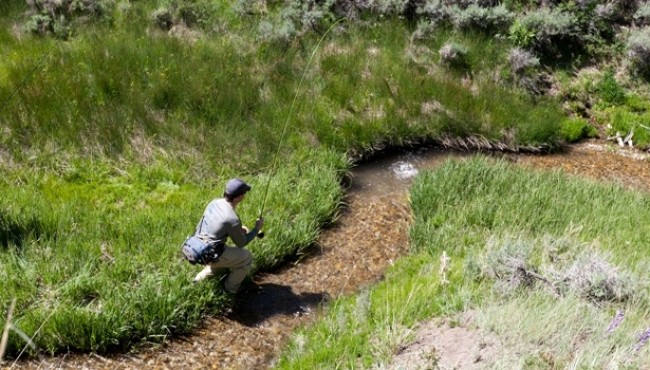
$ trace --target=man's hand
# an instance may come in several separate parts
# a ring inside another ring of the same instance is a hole
[[[262,217],[260,217],[256,220],[255,227],[257,230],[261,230],[263,229],[264,221]]]

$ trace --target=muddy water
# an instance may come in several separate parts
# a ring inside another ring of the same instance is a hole
[[[171,340],[161,345],[150,345],[133,353],[109,356],[89,355],[70,355],[18,363],[14,368],[37,369],[263,369],[272,367],[278,352],[287,341],[292,330],[313,321],[330,300],[341,295],[352,294],[378,281],[387,267],[408,251],[408,230],[410,214],[407,204],[407,191],[413,176],[423,169],[434,168],[450,158],[464,158],[471,154],[450,153],[432,149],[398,153],[377,158],[354,169],[353,178],[344,207],[337,221],[323,232],[313,250],[299,261],[288,263],[277,271],[254,277],[254,281],[240,297],[232,311],[222,316],[205,319],[205,324],[191,336]],[[601,181],[612,181],[635,188],[650,190],[650,172],[647,159],[637,152],[614,150],[602,143],[586,143],[571,148],[567,153],[545,156],[505,155],[509,160],[536,169],[562,169],[568,173]]]

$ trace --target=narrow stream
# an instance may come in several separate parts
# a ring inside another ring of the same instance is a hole
[[[433,149],[420,149],[411,151],[383,155],[356,167],[346,199],[346,205],[335,223],[323,231],[312,253],[294,263],[288,263],[277,271],[254,277],[255,284],[245,291],[234,309],[221,317],[208,318],[193,336],[173,339],[161,345],[148,345],[134,353],[103,356],[91,354],[71,355],[18,362],[13,368],[38,369],[263,369],[272,367],[278,353],[287,342],[292,331],[300,325],[308,324],[317,318],[320,308],[336,297],[357,292],[381,279],[385,270],[398,258],[408,253],[408,233],[410,214],[407,202],[408,187],[418,171],[435,168],[449,159],[467,157],[470,153],[454,153]],[[567,153],[543,156],[506,154],[502,156],[516,163],[538,169],[561,169],[570,174],[606,181],[614,181],[634,188],[650,190],[650,172],[647,157],[636,152],[621,151],[602,143],[586,143],[572,147]]]

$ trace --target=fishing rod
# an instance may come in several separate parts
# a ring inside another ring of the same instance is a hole
[[[313,49],[307,64],[303,70],[303,72],[292,101],[290,108],[283,126],[273,159],[270,172],[269,178],[266,184],[262,204],[259,213],[259,218],[262,218],[268,194],[271,181],[275,174],[277,158],[282,145],[283,140],[286,133],[289,121],[294,109],[299,93],[307,72],[322,42],[332,29],[339,23],[346,18],[340,18],[331,25],[322,36]],[[266,235],[262,229],[258,234],[258,238],[262,238]]]

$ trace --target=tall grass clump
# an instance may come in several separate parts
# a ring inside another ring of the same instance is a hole
[[[499,368],[512,365],[511,360],[523,368],[551,364],[556,367],[641,366],[648,351],[643,338],[648,319],[646,263],[647,251],[642,248],[647,232],[637,227],[637,219],[647,217],[650,200],[647,194],[625,189],[614,184],[606,184],[570,177],[560,172],[534,172],[497,160],[479,157],[474,159],[450,161],[436,170],[420,173],[412,186],[410,199],[415,219],[410,234],[413,254],[398,261],[382,282],[357,297],[342,298],[326,309],[326,316],[313,327],[301,329],[284,353],[278,367],[284,369],[341,366],[360,368],[380,368],[389,364],[393,355],[410,344],[419,322],[446,318],[453,323],[456,313],[465,312],[475,319],[463,325],[465,330],[480,330],[495,336],[503,343],[502,356],[485,366]]]
[[[463,230],[470,235],[476,230],[505,228],[517,230],[525,230],[533,234],[556,232],[560,234],[570,227],[580,227],[580,238],[597,239],[618,258],[639,258],[638,252],[633,248],[645,238],[645,232],[635,227],[638,217],[644,217],[646,207],[650,204],[648,199],[643,193],[625,192],[614,185],[608,185],[609,189],[598,183],[568,179],[559,171],[526,175],[524,169],[508,166],[501,161],[491,166],[484,158],[466,163],[453,162],[433,172],[427,172],[415,182],[413,191],[423,195],[428,200],[413,203],[415,216],[423,217],[411,231],[417,248],[433,248],[441,240],[430,239],[428,230],[456,222],[464,224]],[[498,204],[487,200],[503,198]],[[437,183],[435,188],[429,183]],[[560,194],[555,189],[563,189]]]
[[[180,259],[179,244],[192,232],[204,207],[211,198],[220,196],[221,190],[196,183],[171,182],[168,173],[160,173],[156,179],[131,179],[124,175],[106,174],[104,178],[69,182],[55,176],[37,182],[37,174],[3,181],[3,197],[0,204],[3,216],[0,260],[4,287],[0,293],[0,309],[3,313],[12,299],[18,300],[12,324],[32,338],[37,350],[55,354],[65,350],[98,351],[124,350],[144,340],[161,340],[167,336],[190,332],[204,314],[222,309],[225,302],[217,284],[193,285],[189,283],[196,269]],[[267,185],[269,189],[267,209],[275,215],[267,221],[267,238],[250,246],[255,257],[254,271],[267,269],[312,243],[320,225],[333,217],[342,194],[339,181],[348,164],[339,153],[305,152],[292,165],[279,169],[273,177],[249,178],[255,190],[239,211],[245,224],[255,218]],[[7,350],[8,356],[15,356],[25,344],[18,336],[10,334]],[[220,184],[233,174],[223,173],[217,179]],[[16,187],[16,181],[22,181],[21,191],[9,190]],[[288,190],[292,195],[291,202],[283,201]],[[281,227],[284,222],[292,223],[292,228]]]

